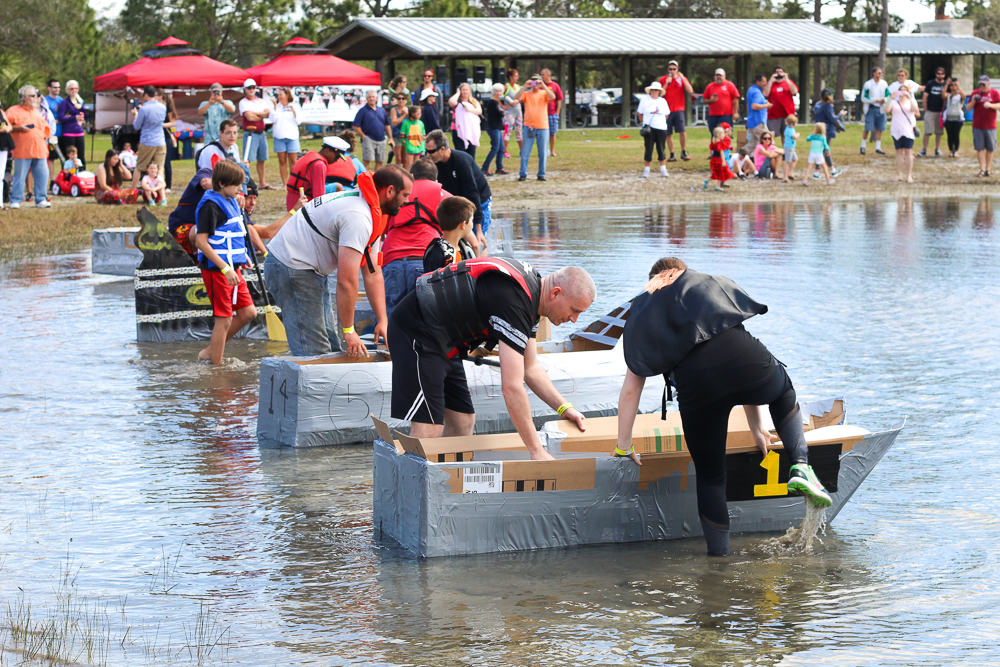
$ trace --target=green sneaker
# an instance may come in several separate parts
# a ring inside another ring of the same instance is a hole
[[[831,498],[815,474],[810,465],[806,464],[795,464],[790,467],[789,480],[787,486],[789,493],[793,495],[801,495],[805,496],[818,506],[827,507],[833,503]]]

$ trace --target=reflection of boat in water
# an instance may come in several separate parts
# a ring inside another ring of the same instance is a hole
[[[301,447],[372,442],[376,434],[369,416],[374,415],[397,429],[408,424],[390,419],[391,363],[384,354],[373,355],[362,361],[336,354],[313,358],[275,357],[261,361],[257,434],[263,445]],[[622,352],[614,347],[622,331],[630,303],[625,303],[562,341],[543,340],[538,343],[540,361],[558,390],[579,410],[589,417],[617,415],[617,400],[626,369]],[[499,369],[485,364],[478,365],[471,360],[464,364],[476,411],[476,433],[501,433],[513,428],[502,394]],[[659,408],[663,387],[662,378],[650,378],[643,392],[639,410],[650,411]],[[529,391],[529,398],[536,426],[557,417],[553,410]]]
[[[566,421],[547,423],[540,434],[555,461],[531,461],[518,435],[509,433],[461,438],[416,439],[392,432],[382,423],[374,447],[374,521],[377,535],[396,541],[414,555],[424,557],[694,537],[700,535],[694,467],[686,448],[678,412],[661,419],[659,414],[639,415],[632,438],[643,458],[641,468],[627,459],[606,456],[616,445],[617,418],[590,419],[585,433]],[[786,495],[790,462],[780,446],[763,457],[754,444],[743,411],[738,407],[730,417],[727,451],[727,494],[732,533],[780,531],[798,524],[805,517],[805,499]],[[811,465],[834,499],[827,516],[832,521],[896,439],[903,423],[878,433],[845,424],[842,400],[802,404]]]

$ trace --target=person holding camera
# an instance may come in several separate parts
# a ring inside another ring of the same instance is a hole
[[[549,129],[548,106],[550,101],[556,100],[556,95],[544,82],[541,76],[536,73],[514,97],[514,102],[523,102],[524,106],[524,140],[520,154],[520,171],[518,181],[527,181],[527,167],[533,143],[538,143],[539,168],[537,174],[537,181],[546,181],[545,170],[548,147]]]
[[[944,127],[947,134],[949,157],[957,158],[960,145],[960,138],[965,119],[965,100],[966,96],[957,79],[951,78],[945,92],[943,93],[944,103]]]
[[[774,137],[784,137],[785,120],[788,116],[796,114],[794,95],[798,94],[799,90],[796,84],[786,76],[784,69],[780,65],[775,67],[771,76],[761,90],[769,102],[767,126]]]
[[[210,95],[209,100],[201,103],[198,108],[198,114],[205,117],[203,143],[207,145],[220,140],[220,125],[223,120],[230,118],[235,111],[235,104],[223,98],[223,88],[220,83],[215,83],[210,86]]]
[[[990,77],[984,74],[979,78],[979,86],[973,93],[967,105],[966,110],[973,110],[973,134],[974,146],[980,166],[979,177],[987,177],[991,175],[990,170],[994,153],[996,149],[996,121],[997,111],[1000,107],[1000,93],[996,90],[992,89]]]
[[[47,189],[49,174],[47,161],[48,153],[47,139],[50,135],[50,126],[39,111],[40,97],[37,88],[26,84],[18,90],[19,104],[7,110],[6,115],[14,145],[13,151],[14,167],[10,208],[19,210],[25,194],[25,181],[29,172],[32,174],[34,186],[34,199],[36,208],[50,208],[51,204],[47,198]]]

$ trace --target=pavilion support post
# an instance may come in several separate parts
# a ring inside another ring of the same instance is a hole
[[[621,109],[621,125],[624,129],[630,127],[631,113],[632,81],[632,60],[630,56],[624,56],[622,59],[622,86]]]
[[[386,76],[390,83],[395,78],[396,74],[396,64],[394,58],[387,59]]]
[[[981,55],[980,71],[979,75],[981,76],[986,73],[986,54]],[[978,86],[978,77],[974,77],[977,84]]]
[[[798,114],[799,125],[806,125],[810,123],[809,102],[810,78],[811,58],[808,56],[800,56],[799,61],[798,84],[800,95],[800,100]]]
[[[692,94],[685,92],[685,125],[690,125],[693,121],[693,103]],[[680,72],[689,78],[690,81],[689,71],[691,63],[691,58],[688,56],[682,56],[679,62]]]
[[[915,63],[915,56],[911,55],[910,57],[909,72],[911,79],[916,80]]]
[[[568,85],[567,81],[569,68],[566,56],[560,56],[558,60],[558,82],[563,91],[564,97],[558,121],[560,130],[566,129],[569,110],[568,105],[572,102],[572,97],[567,93]]]
[[[456,64],[456,60],[452,57],[447,57],[446,62],[448,79],[446,91],[446,95],[449,96],[454,93],[454,87]],[[444,109],[444,117],[441,122],[442,127],[449,127],[452,118],[450,105],[445,100]]]
[[[564,92],[567,102],[563,105],[567,108],[565,114],[568,120],[574,116],[569,115],[574,113],[577,106],[576,96],[577,82],[576,58],[567,58],[566,67],[566,83]]]

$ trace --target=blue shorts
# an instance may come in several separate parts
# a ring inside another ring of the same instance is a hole
[[[550,136],[554,135],[558,132],[559,126],[559,114],[553,115],[548,115],[549,123],[549,128]]]
[[[492,201],[492,197],[480,203],[483,212],[482,227],[482,231],[484,235],[487,233],[491,223],[492,215],[491,217]]]
[[[671,111],[667,118],[667,129],[666,131],[668,136],[675,132],[680,133],[686,133],[685,118],[685,110],[678,110],[676,111]]]
[[[865,123],[864,130],[869,132],[874,131],[885,131],[886,127],[886,114],[882,112],[878,105],[872,104],[869,108],[865,115]]]
[[[268,146],[266,133],[256,134],[245,130],[244,135],[243,151],[241,157],[249,156],[247,161],[266,161],[268,158]],[[247,154],[247,141],[250,140],[250,149]]]
[[[294,138],[280,139],[276,137],[273,140],[274,153],[299,153],[301,149],[299,138]]]
[[[422,259],[401,258],[397,259],[382,267],[387,317],[406,295],[415,290],[415,285],[418,278],[424,274]]]

